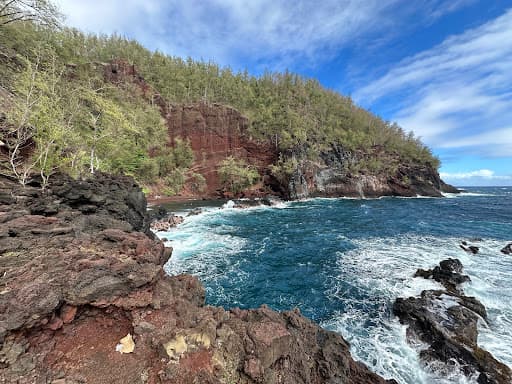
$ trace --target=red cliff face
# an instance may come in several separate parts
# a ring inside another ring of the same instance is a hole
[[[274,193],[286,198],[294,199],[315,196],[341,196],[372,197],[389,195],[408,196],[424,195],[431,196],[441,196],[441,192],[457,192],[456,189],[442,182],[436,170],[428,165],[402,165],[396,174],[371,174],[351,175],[345,168],[344,164],[348,161],[359,161],[355,156],[352,160],[341,146],[334,146],[332,150],[320,154],[319,160],[313,163],[304,159],[288,181],[280,181],[270,176],[269,167],[278,160],[279,152],[269,141],[259,141],[251,138],[248,131],[249,121],[236,109],[216,103],[171,104],[151,87],[137,71],[135,66],[123,60],[116,60],[107,64],[101,63],[105,80],[115,84],[130,82],[140,90],[141,96],[159,106],[162,116],[166,121],[169,134],[169,143],[171,147],[177,137],[189,139],[194,153],[195,159],[189,174],[198,173],[205,177],[206,189],[199,193],[194,191],[186,184],[181,196],[194,198],[207,197],[222,197],[223,193],[218,172],[221,162],[230,156],[240,159],[257,168],[263,181],[242,195],[249,197],[256,197]],[[387,154],[374,148],[368,153],[363,155],[386,159]]]
[[[195,157],[191,172],[202,174],[206,181],[206,189],[198,195],[186,187],[182,195],[193,197],[218,197],[222,194],[218,171],[221,162],[229,156],[244,160],[249,164],[257,168],[261,175],[265,174],[270,164],[274,163],[278,155],[276,150],[271,144],[252,139],[247,132],[249,121],[236,109],[216,103],[173,104],[167,101],[147,83],[137,71],[136,67],[123,60],[116,60],[107,64],[102,64],[104,77],[106,81],[116,84],[127,81],[137,85],[143,97],[159,106],[162,116],[166,121],[169,133],[169,145],[173,145],[174,140],[178,137],[190,140]],[[245,196],[254,196],[263,195],[269,191],[261,184],[250,191],[246,191]]]
[[[195,155],[195,159],[192,170],[203,175],[207,184],[205,194],[209,196],[218,196],[221,187],[218,175],[218,169],[221,162],[229,156],[244,160],[249,164],[257,168],[260,174],[264,174],[268,167],[277,159],[277,154],[270,144],[256,141],[249,136],[247,131],[248,125],[248,119],[232,108],[218,104],[200,103],[187,105],[176,105],[170,106],[166,116],[171,141],[178,137],[188,138]],[[263,193],[263,188],[248,193],[254,194]]]

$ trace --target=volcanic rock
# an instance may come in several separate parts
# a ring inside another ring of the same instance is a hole
[[[445,286],[447,290],[424,290],[419,297],[399,298],[394,302],[393,311],[399,318],[401,323],[408,325],[407,336],[409,340],[418,340],[429,345],[420,352],[420,357],[427,362],[435,360],[447,363],[458,361],[463,372],[468,376],[477,375],[479,384],[490,383],[503,384],[512,382],[512,372],[510,368],[498,361],[488,352],[480,348],[477,344],[477,327],[479,319],[486,320],[487,314],[484,306],[475,298],[464,295],[459,284],[469,280],[468,276],[462,275],[462,265],[459,260],[449,259],[441,262],[439,266],[430,271],[418,270],[415,275],[434,279],[440,282]]]
[[[441,283],[448,291],[456,291],[459,289],[459,285],[470,280],[469,276],[462,274],[463,267],[461,262],[457,259],[448,259],[440,262],[440,265],[431,270],[418,269],[413,277],[421,277],[434,280]]]
[[[501,252],[507,255],[508,255],[512,254],[512,243],[510,243],[505,246],[505,247],[501,249]]]
[[[479,247],[473,245],[469,245],[468,247],[468,243],[466,241],[462,241],[460,245],[459,244],[460,248],[469,253],[476,254],[479,252]]]
[[[62,175],[56,175],[46,192],[34,187],[23,187],[0,177],[0,194],[11,196],[11,200],[4,199],[0,211],[0,383],[38,384],[55,383],[175,383],[179,384],[206,383],[315,383],[384,384],[385,380],[351,358],[348,344],[339,334],[324,330],[295,311],[278,313],[264,306],[254,310],[227,309],[205,306],[205,290],[196,278],[188,275],[166,276],[162,267],[167,261],[171,251],[151,234],[142,193],[132,180],[100,174],[90,180],[75,181]],[[116,347],[123,339],[129,353],[118,353]]]
[[[151,229],[156,232],[163,231],[167,231],[172,228],[173,228],[182,223],[183,223],[184,219],[182,216],[179,216],[171,214],[171,215],[165,218],[155,221],[151,223]]]

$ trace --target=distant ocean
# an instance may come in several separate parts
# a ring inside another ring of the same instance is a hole
[[[412,277],[417,268],[430,268],[448,257],[460,259],[472,281],[465,286],[465,294],[476,296],[487,308],[490,320],[488,325],[481,323],[479,329],[479,344],[512,368],[512,255],[501,254],[499,250],[512,240],[512,188],[508,187],[487,188],[468,188],[466,193],[439,198],[317,199],[285,203],[275,207],[261,207],[242,210],[221,208],[210,203],[203,214],[188,217],[179,228],[158,235],[172,240],[173,256],[166,266],[168,274],[189,273],[197,275],[206,287],[208,304],[227,307],[254,308],[264,303],[277,310],[285,310],[298,307],[304,315],[316,321],[325,328],[339,332],[350,342],[352,355],[386,378],[394,378],[401,383],[413,384],[450,383],[472,383],[453,369],[450,374],[440,372],[434,367],[424,367],[418,358],[417,350],[406,342],[405,329],[392,314],[392,304],[396,298],[417,295],[424,289],[441,287],[432,281]],[[480,254],[468,254],[458,247],[462,239],[480,247]]]

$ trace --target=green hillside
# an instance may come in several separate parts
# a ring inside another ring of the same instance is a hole
[[[256,77],[244,72],[237,73],[214,63],[183,59],[148,50],[137,42],[118,36],[101,36],[85,34],[77,30],[61,27],[54,9],[50,8],[37,20],[17,20],[0,24],[0,97],[1,114],[0,126],[2,151],[10,160],[2,163],[1,173],[14,174],[22,183],[30,172],[39,172],[45,179],[58,170],[67,172],[77,177],[97,170],[130,174],[146,186],[166,178],[169,194],[178,193],[184,177],[166,177],[171,174],[183,175],[189,169],[193,157],[185,140],[173,149],[166,146],[166,127],[158,108],[132,83],[113,84],[105,81],[101,66],[115,59],[123,59],[134,65],[147,83],[169,103],[216,102],[233,106],[250,119],[249,133],[253,138],[270,142],[281,155],[281,161],[272,168],[276,174],[288,171],[298,159],[315,161],[323,151],[338,145],[345,150],[363,154],[357,164],[351,164],[351,173],[394,173],[399,164],[430,164],[436,169],[440,163],[420,140],[393,123],[387,122],[354,104],[350,98],[323,87],[317,80],[304,78],[292,73],[269,73]]]

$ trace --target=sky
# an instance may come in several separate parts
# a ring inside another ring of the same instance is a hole
[[[512,0],[246,0],[56,0],[69,25],[91,33],[117,33],[137,40],[148,48],[172,55],[214,62],[257,75],[266,70],[275,71],[289,70],[305,76],[317,78],[324,86],[350,96],[359,105],[419,136],[443,162],[439,172],[444,180],[458,186],[512,185]]]

